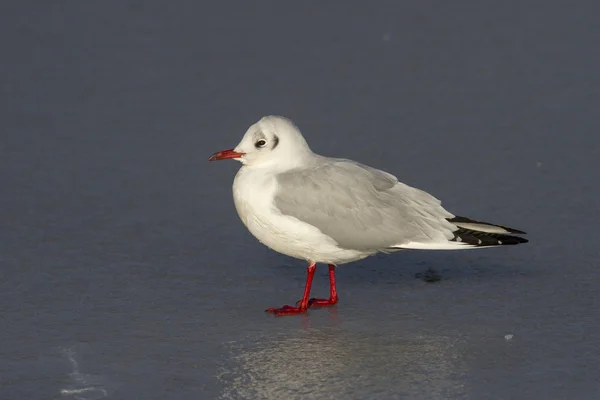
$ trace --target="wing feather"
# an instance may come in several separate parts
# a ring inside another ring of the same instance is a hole
[[[442,208],[440,201],[427,193],[398,182],[393,175],[349,160],[337,159],[333,161],[329,160],[309,168],[289,171],[277,176],[278,188],[275,198],[275,205],[282,214],[294,217],[317,228],[335,240],[341,248],[371,251],[386,250],[410,242],[428,243],[439,242],[446,242],[453,237],[452,231],[457,228],[445,219],[455,217]]]

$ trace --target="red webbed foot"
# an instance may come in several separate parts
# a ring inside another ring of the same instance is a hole
[[[295,315],[307,312],[307,308],[296,307],[288,306],[290,305],[286,305],[280,308],[270,308],[265,311],[271,313],[272,313],[277,316],[288,315]]]
[[[271,313],[277,316],[288,315],[295,315],[305,313],[309,307],[321,307],[335,305],[339,300],[337,293],[335,279],[335,265],[329,263],[330,291],[330,299],[310,298],[309,300],[311,286],[316,268],[316,264],[311,261],[307,269],[307,278],[305,286],[304,295],[302,299],[296,303],[297,308],[287,305],[280,308],[270,308],[265,311]]]

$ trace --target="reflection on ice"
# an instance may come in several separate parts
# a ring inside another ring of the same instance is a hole
[[[255,346],[245,345],[243,349],[234,343],[231,347],[231,367],[219,373],[219,379],[224,386],[221,399],[255,398],[270,399],[345,398],[457,398],[464,394],[461,376],[462,367],[454,343],[455,339],[422,336],[409,338],[388,335],[354,334],[331,329],[327,331],[310,331],[297,334],[293,337],[263,337],[258,339]]]

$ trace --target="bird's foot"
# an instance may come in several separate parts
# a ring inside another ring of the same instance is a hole
[[[297,307],[293,307],[288,305],[286,305],[280,308],[270,308],[266,310],[266,312],[272,313],[277,316],[288,315],[293,315],[305,313],[308,312],[306,308]]]
[[[338,303],[339,299],[340,298],[336,296],[328,299],[315,298],[311,298],[308,303],[308,307],[324,307],[334,305]],[[299,305],[301,301],[301,300],[295,304]]]

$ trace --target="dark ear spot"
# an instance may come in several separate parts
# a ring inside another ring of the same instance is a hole
[[[278,136],[274,135],[273,134],[273,138],[272,143],[273,143],[271,149],[272,149],[276,148],[279,143],[279,139]]]

